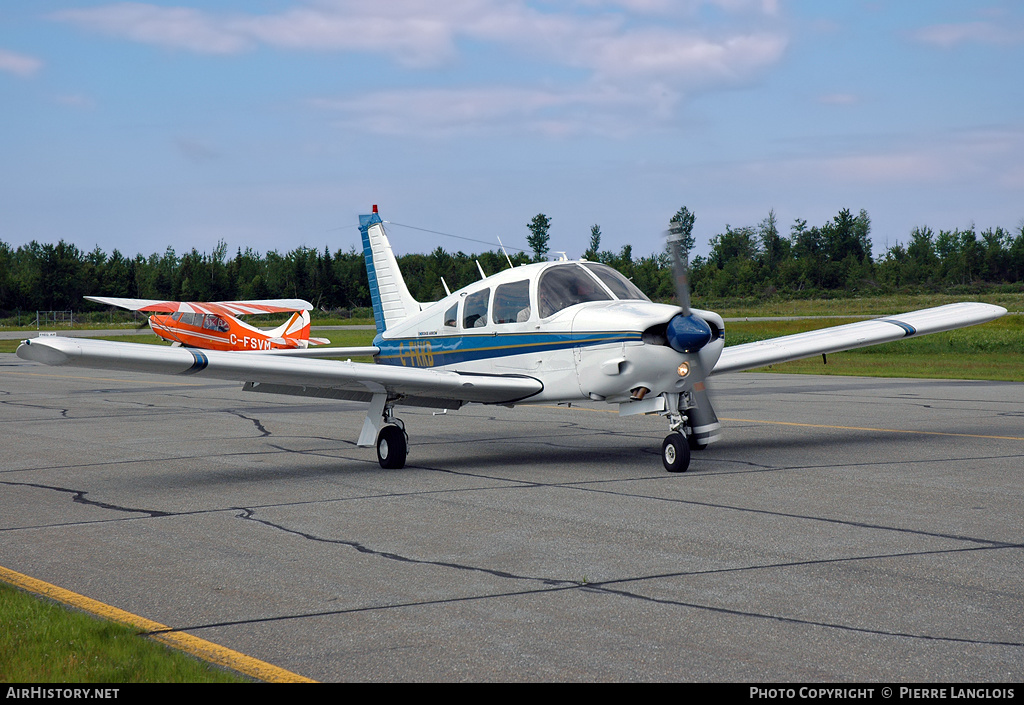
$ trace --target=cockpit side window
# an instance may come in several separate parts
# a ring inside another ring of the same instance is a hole
[[[206,329],[213,330],[219,332],[226,332],[229,330],[229,326],[225,320],[221,316],[214,314],[206,314],[205,318],[202,325]]]
[[[488,301],[491,289],[487,288],[467,296],[463,308],[463,327],[467,329],[486,326],[488,322]]]
[[[457,314],[458,303],[456,302],[444,313],[444,327],[457,327],[458,323],[458,312]]]
[[[620,273],[614,269],[604,264],[587,262],[583,265],[599,277],[600,279],[612,292],[620,300],[636,300],[651,301],[648,297],[637,287]]]
[[[496,324],[524,322],[530,318],[531,310],[529,295],[529,280],[524,280],[498,286],[495,293],[493,305],[493,317]]]
[[[551,267],[541,275],[538,287],[538,310],[541,318],[546,318],[563,309],[581,302],[612,300],[607,292],[579,266],[574,264]]]

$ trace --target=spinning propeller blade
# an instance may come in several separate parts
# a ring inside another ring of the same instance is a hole
[[[667,334],[671,347],[681,352],[696,353],[713,338],[709,324],[691,310],[688,274],[688,255],[681,246],[684,238],[683,224],[679,222],[670,222],[667,234],[669,247],[672,256],[673,274],[677,298],[682,310],[681,315],[675,316],[668,325]],[[718,440],[720,424],[708,394],[707,379],[710,370],[704,369],[700,355],[693,355],[690,361],[691,371],[697,380],[690,392],[694,405],[686,410],[688,432],[687,439],[690,449],[699,450]]]
[[[691,316],[688,277],[688,253],[683,253],[681,245],[684,237],[683,226],[681,222],[670,222],[667,237],[673,263],[673,273],[676,295],[684,316]]]

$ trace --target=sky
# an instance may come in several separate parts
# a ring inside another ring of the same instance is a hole
[[[600,225],[602,249],[617,251],[628,243],[637,257],[662,251],[667,220],[683,205],[695,214],[696,254],[707,254],[709,239],[727,228],[757,225],[773,211],[784,236],[797,218],[821,226],[843,209],[868,211],[875,253],[908,239],[913,227],[1021,229],[1024,219],[1024,6],[1016,0],[560,0],[222,0],[151,2],[17,0],[0,4],[0,239],[15,248],[32,240],[133,255],[215,248],[289,251],[297,247],[359,249],[358,216],[378,204],[398,254],[434,250],[478,252],[498,246],[526,248],[527,223],[541,211],[551,219],[550,250],[578,258],[589,245],[591,225]]]

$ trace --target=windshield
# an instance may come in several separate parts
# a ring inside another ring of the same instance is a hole
[[[604,301],[612,299],[603,288],[581,268],[575,264],[568,264],[549,268],[542,274],[538,286],[538,305],[540,318],[546,318],[563,309],[578,303],[589,301]]]
[[[645,294],[623,275],[614,269],[604,264],[587,262],[583,265],[598,276],[601,280],[615,295],[618,299],[627,300],[633,299],[647,301],[651,301]]]

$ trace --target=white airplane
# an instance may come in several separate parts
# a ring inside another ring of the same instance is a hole
[[[687,471],[692,449],[701,449],[718,439],[720,426],[705,388],[707,377],[982,323],[1006,314],[1004,307],[980,303],[959,303],[725,348],[724,321],[717,313],[690,308],[683,260],[679,257],[678,231],[671,236],[680,306],[653,303],[618,271],[597,262],[559,260],[518,266],[487,277],[432,303],[416,302],[407,289],[375,205],[372,214],[359,218],[377,331],[373,346],[245,352],[210,351],[60,337],[42,337],[23,341],[16,353],[22,358],[50,364],[238,380],[250,391],[369,402],[357,445],[375,448],[382,468],[403,468],[409,442],[404,423],[393,413],[399,405],[455,410],[470,402],[506,406],[597,401],[615,405],[621,415],[659,414],[666,418],[670,432],[662,444],[663,465],[671,472]],[[376,364],[308,358],[373,356]]]

